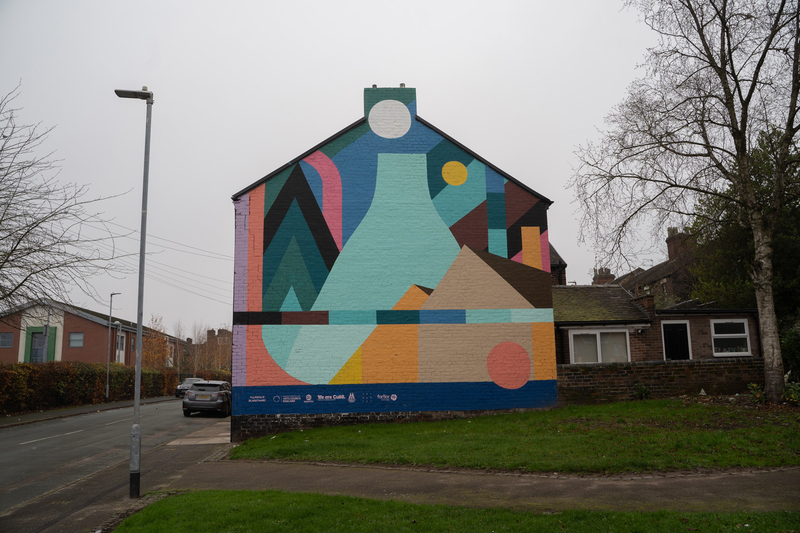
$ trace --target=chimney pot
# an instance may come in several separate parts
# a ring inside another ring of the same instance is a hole
[[[373,88],[377,88],[377,84],[373,84],[372,87]]]
[[[400,88],[405,88],[405,83],[400,83]]]

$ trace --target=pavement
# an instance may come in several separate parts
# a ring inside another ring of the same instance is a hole
[[[129,499],[129,467],[126,461],[0,515],[0,531],[35,533],[81,533],[110,532],[125,517],[167,494],[189,490],[278,490],[396,500],[414,503],[454,505],[474,507],[501,507],[540,512],[552,512],[570,509],[631,511],[675,510],[680,511],[800,511],[800,468],[752,469],[701,474],[695,473],[610,477],[551,474],[527,474],[284,462],[233,461],[227,459],[230,448],[230,419],[226,419],[142,454],[141,499]],[[61,416],[79,415],[69,408]]]

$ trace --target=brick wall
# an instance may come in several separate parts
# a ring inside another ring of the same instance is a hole
[[[557,365],[559,404],[589,403],[635,399],[636,384],[642,384],[650,390],[653,398],[659,398],[699,393],[702,388],[707,394],[732,394],[746,392],[748,383],[763,384],[764,358],[721,358],[706,360],[646,362],[570,365]]]
[[[20,338],[20,317],[17,313],[13,315],[9,315],[0,320],[0,333],[11,333],[13,336],[12,347],[8,348],[0,348],[0,363],[17,363],[18,359]]]
[[[69,313],[64,313],[63,339],[61,361],[78,361],[92,363],[105,363],[108,357],[109,327],[98,324]],[[83,346],[69,348],[69,333],[83,333]],[[112,361],[116,342],[116,330],[113,330],[111,336],[111,344]]]
[[[308,415],[296,414],[271,415],[267,414],[242,416],[231,416],[231,436],[232,442],[242,442],[248,439],[294,430],[337,425],[352,425],[377,422],[392,423],[462,419],[492,414],[525,412],[539,410],[539,408],[517,409],[454,411],[399,412],[369,413],[339,413]]]

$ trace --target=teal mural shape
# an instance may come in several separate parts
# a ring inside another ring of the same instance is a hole
[[[448,140],[443,140],[427,153],[428,186],[431,198],[435,198],[439,193],[448,186],[442,176],[442,167],[447,163],[451,161],[457,161],[468,167],[473,162],[474,158]]]
[[[342,250],[311,310],[338,310],[391,309],[411,285],[436,286],[461,249],[433,204],[428,191],[426,156],[422,154],[378,154],[377,176],[375,193],[369,210]]]
[[[467,165],[468,177],[464,183],[457,186],[447,185],[433,198],[433,202],[440,216],[447,225],[451,226],[467,215],[486,200],[485,165],[476,159]],[[440,181],[444,183],[440,169],[438,174]]]
[[[295,340],[299,334],[302,326],[298,325],[264,325],[262,328],[262,339],[266,348],[270,355],[277,364],[283,368],[285,368],[293,347]]]
[[[295,378],[310,384],[328,384],[337,373],[375,329],[375,325],[303,325],[295,338],[288,360],[283,364],[279,363],[285,371]],[[281,337],[280,346],[288,344],[289,337],[280,330],[277,335],[270,337],[270,344],[266,344],[269,351],[270,345],[275,343],[275,337]],[[288,326],[273,326],[285,328]]]

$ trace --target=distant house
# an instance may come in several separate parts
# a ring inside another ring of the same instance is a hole
[[[415,88],[365,88],[363,118],[233,196],[236,214],[233,347],[234,439],[264,430],[263,419],[285,414],[333,415],[330,419],[341,420],[344,413],[384,413],[540,407],[556,403],[551,288],[554,276],[547,217],[550,201],[418,116]]]
[[[0,363],[42,363],[52,361],[75,361],[105,364],[107,360],[131,366],[135,364],[137,323],[112,316],[87,309],[57,302],[49,302],[45,305],[32,303],[0,317]],[[185,342],[165,334],[168,345],[166,367],[172,367],[174,355]],[[142,335],[152,335],[158,333],[144,326]]]
[[[669,227],[666,241],[668,252],[667,260],[647,269],[638,268],[616,279],[608,268],[597,268],[593,281],[593,285],[615,284],[623,287],[635,296],[651,295],[655,297],[657,307],[667,307],[689,300],[691,296],[694,279],[691,270],[695,257],[695,250],[691,236],[678,230],[674,227]]]

